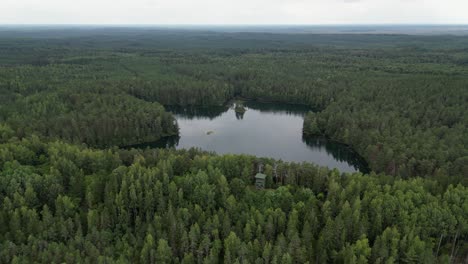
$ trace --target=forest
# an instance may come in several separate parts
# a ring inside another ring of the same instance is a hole
[[[36,29],[0,28],[0,263],[414,263],[465,263],[468,256],[468,37],[364,34],[313,34],[245,33],[143,28],[40,28]],[[304,119],[303,134],[323,136],[350,146],[369,164],[370,173],[344,173],[307,163],[291,163],[245,155],[220,155],[197,149],[135,149],[123,147],[179,135],[177,121],[168,110],[172,107],[213,106],[223,109],[225,103],[236,98],[303,105],[312,109]],[[268,187],[257,191],[252,183],[259,164],[264,164]],[[277,166],[281,179],[272,169]]]

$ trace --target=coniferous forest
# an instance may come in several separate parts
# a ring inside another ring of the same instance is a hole
[[[1,27],[0,32],[0,263],[338,263],[467,263],[468,254],[468,36],[375,34],[317,34],[245,33],[153,28],[25,28]],[[345,173],[308,163],[285,162],[247,155],[222,155],[198,149],[137,149],[124,147],[179,135],[177,120],[166,107],[221,106],[237,97],[247,100],[300,104],[313,108],[304,119],[303,134],[321,136],[348,145],[369,164],[370,173]],[[266,176],[266,189],[257,191],[254,184],[259,165]]]

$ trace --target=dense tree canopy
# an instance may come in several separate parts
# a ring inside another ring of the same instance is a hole
[[[59,138],[78,143],[84,142],[94,146],[126,145],[157,140],[164,136],[176,135],[178,131],[176,122],[170,113],[165,112],[164,108],[157,103],[150,103],[136,99],[130,96],[120,95],[85,93],[62,93],[39,93],[17,100],[14,105],[8,109],[12,114],[6,119],[15,129],[20,136],[36,133],[53,138]]]
[[[0,30],[0,263],[94,263],[98,262],[147,263],[434,263],[466,262],[468,254],[468,54],[468,36],[338,35],[237,33],[115,28],[111,29],[27,30]],[[217,155],[196,150],[145,149],[141,150],[119,148],[179,134],[176,120],[164,107],[183,107],[189,116],[191,106],[216,106],[223,110],[226,102],[235,98],[302,104],[314,109],[304,119],[304,133],[324,136],[351,146],[369,163],[372,173],[345,174],[310,164],[288,163],[242,155]],[[268,189],[259,191],[252,187],[259,163],[263,163]]]
[[[436,181],[425,179],[402,180],[382,175],[342,174],[306,163],[300,164],[276,163],[278,173],[288,175],[282,181],[275,177],[272,168],[276,161],[240,155],[219,156],[194,150],[94,150],[58,142],[45,143],[36,137],[19,139],[3,137],[0,155],[0,262],[85,262],[108,261],[142,263],[323,263],[327,262],[350,263],[382,262],[411,263],[432,263],[452,260],[461,261],[468,251],[468,190],[461,185],[442,188]],[[263,191],[253,189],[253,176],[258,162],[264,163],[268,189]],[[8,127],[2,126],[2,135],[8,134]]]
[[[367,160],[373,170],[403,177],[419,176],[438,177],[441,181],[457,183],[464,180],[468,174],[467,159],[467,131],[468,71],[466,67],[468,38],[443,36],[353,35],[296,35],[240,33],[180,32],[182,31],[110,29],[99,36],[83,31],[58,32],[51,30],[38,31],[41,36],[25,32],[0,32],[2,38],[0,45],[5,48],[0,59],[0,88],[2,92],[0,116],[23,136],[32,132],[96,146],[127,145],[178,133],[172,126],[171,117],[147,102],[169,105],[220,105],[237,96],[259,100],[277,101],[307,105],[317,110],[305,119],[305,133],[320,134],[350,145]],[[60,131],[53,126],[71,124],[70,131]],[[105,117],[109,115],[118,115],[110,125]],[[133,115],[135,110],[132,106],[141,106],[140,114]],[[95,105],[104,105],[99,112],[94,110]],[[105,93],[104,103],[96,99]],[[93,100],[83,108],[78,104]],[[117,101],[119,113],[113,112]],[[140,135],[129,135],[136,129]],[[78,126],[88,128],[71,131]]]

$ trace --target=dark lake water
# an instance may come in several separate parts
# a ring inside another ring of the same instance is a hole
[[[136,145],[132,147],[174,147],[178,149],[196,147],[209,151],[214,151],[220,154],[232,153],[239,154],[249,154],[261,157],[269,157],[286,161],[303,162],[303,161],[315,163],[319,165],[338,169],[342,172],[367,172],[367,166],[360,156],[345,145],[330,141],[324,138],[303,136],[302,131],[304,115],[310,110],[306,107],[294,105],[267,103],[245,102],[244,105],[246,110],[244,114],[235,113],[234,106],[199,108],[167,108],[176,116],[180,129],[180,136],[170,137],[157,142]]]

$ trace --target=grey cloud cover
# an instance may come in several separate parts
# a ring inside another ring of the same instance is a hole
[[[1,0],[0,7],[0,24],[158,24],[468,24],[468,0],[462,0],[234,0],[138,0]]]

